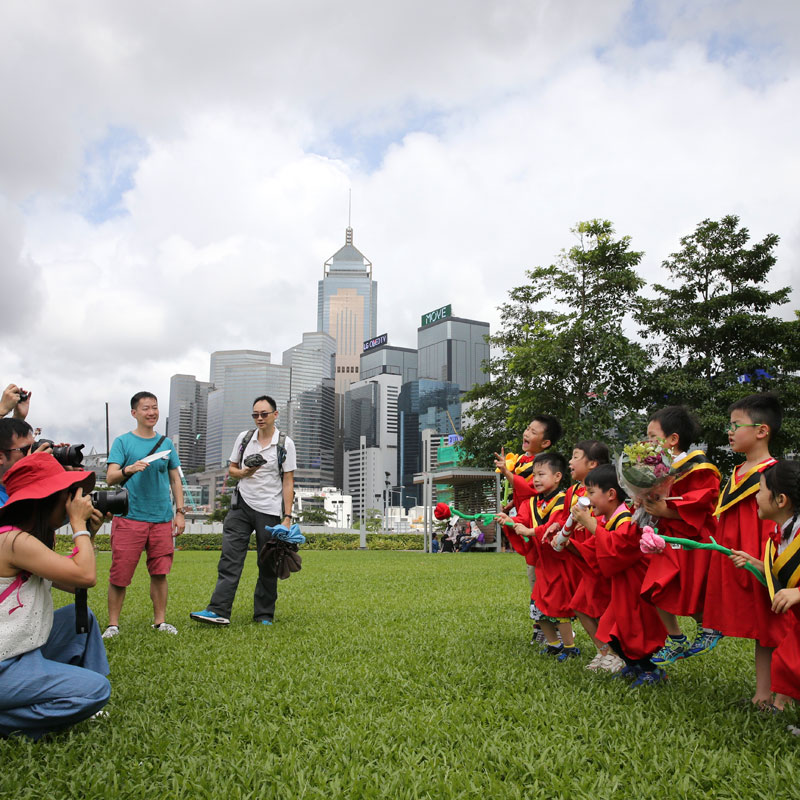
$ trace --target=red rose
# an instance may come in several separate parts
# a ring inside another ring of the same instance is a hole
[[[451,510],[448,504],[441,502],[435,506],[434,511],[434,515],[437,520],[448,520],[451,516]]]

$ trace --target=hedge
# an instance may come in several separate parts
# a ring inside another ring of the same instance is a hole
[[[367,533],[367,550],[424,550],[424,537],[422,533],[399,534],[390,534]],[[356,533],[337,533],[333,534],[315,533],[308,533],[302,549],[309,550],[359,550],[360,536]],[[200,550],[221,550],[222,534],[194,534],[186,533],[176,538],[176,549],[181,551]],[[56,543],[56,552],[67,553],[73,549],[70,535],[58,535]],[[110,536],[106,534],[98,534],[94,539],[96,551],[110,551]],[[255,550],[255,535],[251,535],[249,550]]]

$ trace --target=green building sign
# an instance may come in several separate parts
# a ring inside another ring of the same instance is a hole
[[[451,316],[452,314],[451,304],[447,305],[422,315],[421,320],[421,328]]]

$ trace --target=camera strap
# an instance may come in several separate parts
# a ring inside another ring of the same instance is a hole
[[[156,452],[166,438],[166,435],[162,435],[157,442],[150,452],[144,457],[148,457]],[[123,487],[134,475],[128,475],[130,476],[125,476],[118,486]],[[125,469],[126,464],[121,465],[121,469]]]
[[[279,478],[282,484],[284,472],[283,466],[287,453],[285,446],[286,434],[284,431],[279,431],[279,435],[276,449],[277,451],[277,463]],[[256,429],[246,431],[239,449],[238,458],[238,463],[240,470],[243,466],[243,459],[245,450],[250,441],[256,433]],[[281,492],[282,502],[282,517],[285,511],[285,506]],[[238,486],[234,488],[234,493],[238,492]]]

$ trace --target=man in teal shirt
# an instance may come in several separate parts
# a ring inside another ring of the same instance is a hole
[[[127,516],[113,518],[111,535],[112,561],[109,579],[108,603],[109,623],[102,637],[110,638],[119,634],[119,618],[126,593],[142,552],[146,551],[154,618],[152,628],[177,635],[177,629],[165,621],[168,591],[167,576],[171,569],[174,549],[173,537],[182,534],[185,528],[185,514],[178,456],[170,439],[154,432],[159,416],[157,398],[150,392],[140,392],[131,397],[131,413],[137,423],[136,429],[114,439],[108,458],[107,483],[111,485],[124,483],[129,495],[129,508]],[[170,488],[175,504],[175,512],[170,497]]]

